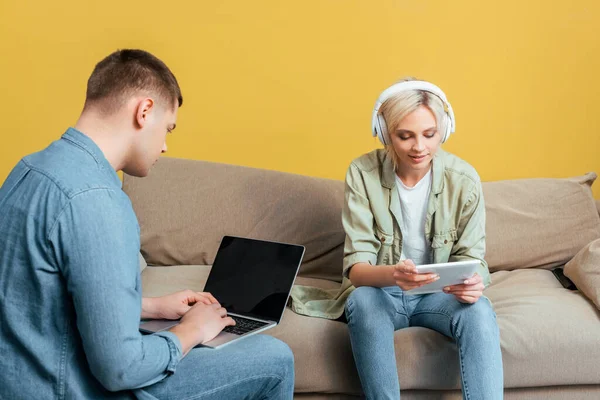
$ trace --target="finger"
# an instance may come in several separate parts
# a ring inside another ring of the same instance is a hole
[[[418,282],[432,282],[438,280],[440,276],[434,273],[427,273],[425,274],[416,274],[407,276],[407,281]]]
[[[482,282],[482,278],[479,274],[475,273],[473,276],[467,279],[463,282],[466,285],[474,285]]]
[[[215,304],[219,304],[219,302],[217,300],[211,293],[207,292],[200,292],[209,299],[211,303]]]
[[[224,324],[224,326],[235,326],[236,324],[235,320],[234,320],[230,317],[225,317],[227,318],[223,318],[222,320]]]
[[[477,302],[478,298],[477,297],[467,296],[455,296],[459,302],[472,304],[476,302]]]
[[[467,284],[462,284],[452,285],[446,286],[447,289],[448,287],[450,291],[455,290],[478,290],[483,291],[484,288],[485,290],[485,285],[481,282],[477,282],[479,283]]]
[[[418,288],[426,285],[431,282],[427,282],[423,283],[408,283],[410,284],[404,283],[401,287],[405,290],[410,290]]]
[[[415,268],[416,268],[416,266],[413,261],[414,260],[409,259],[405,259],[407,260],[404,260],[405,265]]]
[[[414,276],[408,275],[410,276],[406,276],[399,278],[395,278],[396,285],[397,285],[405,289],[409,286],[414,287],[414,288],[423,286],[435,282],[440,278],[436,275],[423,279],[424,277],[420,275],[418,279],[413,279],[413,277],[417,277],[419,275],[412,275]]]
[[[227,312],[225,308],[221,307],[220,307],[216,309],[216,311],[222,318],[227,316]]]
[[[482,293],[484,288],[482,284],[481,286],[478,285],[474,286],[466,285],[456,285],[452,286],[448,286],[443,288],[444,291],[453,293],[460,292],[475,292]]]
[[[186,302],[189,304],[197,303],[210,304],[210,300],[209,300],[201,293],[190,291],[191,292],[187,293]]]
[[[448,294],[451,294],[457,296],[464,296],[477,297],[481,297],[481,292],[474,291],[476,292],[470,291],[458,291],[456,292],[448,292]]]
[[[421,287],[433,282],[434,282],[438,279],[434,279],[430,281],[417,282],[405,281],[403,281],[399,280],[395,282],[397,286],[404,290],[409,290]]]
[[[209,305],[214,304],[209,296],[208,297],[205,293],[199,292],[197,292],[198,295],[202,297],[202,301],[204,304]]]
[[[482,296],[481,292],[477,291],[458,291],[454,292],[445,292],[447,293],[456,296],[467,297],[471,297],[478,298]]]
[[[181,316],[182,316],[190,310],[193,306],[187,305],[182,305],[182,307],[176,312]]]
[[[444,292],[452,294],[459,293],[463,292],[478,293],[482,294],[484,287],[482,286],[476,285],[478,286],[451,286],[453,287],[444,288]]]
[[[398,272],[410,274],[416,274],[417,272],[416,268],[413,263],[413,265],[406,264],[405,262],[401,262],[401,263],[395,265],[395,272]]]
[[[212,303],[209,298],[205,296],[201,296],[202,300],[200,302],[203,304],[207,305],[211,305]]]

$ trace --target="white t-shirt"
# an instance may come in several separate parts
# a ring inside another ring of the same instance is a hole
[[[425,225],[428,202],[432,184],[432,174],[430,169],[424,177],[413,187],[407,187],[397,175],[396,178],[396,184],[399,196],[402,219],[400,229],[402,233],[402,252],[401,259],[411,259],[417,265],[427,264],[431,263],[432,257],[431,244],[425,239]]]

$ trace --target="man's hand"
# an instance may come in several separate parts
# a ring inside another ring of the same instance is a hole
[[[434,273],[429,273],[419,274],[413,261],[409,259],[402,261],[395,265],[394,268],[393,276],[397,285],[404,291],[420,287],[433,282],[439,279],[438,275]]]
[[[450,286],[444,288],[444,292],[449,294],[453,294],[457,299],[459,301],[463,303],[475,303],[480,298],[485,287],[481,276],[475,273],[471,278],[465,280],[463,284],[454,285]]]
[[[209,305],[199,302],[192,306],[189,310],[182,318],[180,324],[170,329],[171,332],[177,335],[181,343],[184,356],[192,348],[198,344],[208,342],[218,335],[226,326],[235,325],[235,321],[230,317],[227,316],[227,311],[217,303],[209,304]]]
[[[143,298],[142,303],[142,318],[161,319],[180,319],[185,313],[189,311],[194,304],[201,303],[206,305],[215,304],[219,305],[218,301],[209,293],[205,292],[195,292],[191,290],[185,290],[164,296],[153,298]]]

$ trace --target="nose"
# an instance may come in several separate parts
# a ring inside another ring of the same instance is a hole
[[[163,146],[161,152],[162,153],[166,153],[167,151],[167,145],[165,141],[163,144]]]
[[[421,136],[417,136],[413,145],[413,150],[416,152],[420,152],[424,150],[425,149],[424,144],[424,140]]]

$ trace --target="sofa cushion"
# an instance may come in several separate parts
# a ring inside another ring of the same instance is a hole
[[[144,258],[140,252],[139,256],[140,272],[142,272],[147,266],[147,264]]]
[[[242,236],[304,245],[307,249],[299,275],[341,281],[344,234],[341,222],[341,209],[343,204],[344,188],[343,182],[265,170],[222,164],[164,157],[158,161],[148,176],[142,179],[124,175],[123,189],[130,197],[141,227],[141,251],[150,265],[212,264],[221,239],[223,235]]]
[[[571,279],[578,289],[582,292],[600,309],[600,239],[594,241],[584,248],[570,261],[565,265],[564,272],[567,277]]]
[[[493,284],[484,292],[494,305],[500,330],[506,388],[600,384],[600,378],[597,373],[597,361],[600,357],[600,312],[581,294],[563,288],[550,271],[541,269],[528,269],[513,271],[502,271],[492,274]],[[298,315],[287,309],[280,325],[265,332],[286,342],[294,352],[296,373],[295,392],[310,393],[343,393],[359,395],[361,390],[353,359],[346,325],[340,322]],[[403,389],[458,389],[460,384],[456,346],[451,340],[436,332],[425,328],[413,327],[395,332],[395,342],[399,378]],[[170,268],[149,266],[142,273],[144,296],[158,296],[185,289],[202,290],[211,266],[175,266]],[[326,289],[336,288],[337,283],[298,277],[297,284],[321,286]]]
[[[578,293],[564,289],[550,271],[539,269],[503,271],[492,274],[493,284],[484,292],[494,305],[499,324],[505,372],[505,384],[506,388],[600,383],[600,378],[597,373],[597,361],[600,357],[600,313],[584,298]],[[338,322],[309,318],[286,312],[282,324],[268,333],[287,342],[295,353],[297,377],[296,390],[301,392],[339,390],[351,394],[358,394],[356,372],[346,363],[352,363],[351,348],[348,340]],[[414,327],[395,332],[396,355],[400,381],[402,389],[451,389],[459,387],[460,382],[456,347],[451,340],[429,329]]]
[[[592,195],[591,186],[596,178],[596,173],[589,173],[581,177],[565,179],[529,179],[489,182],[483,183],[487,218],[486,227],[487,261],[491,271],[536,267],[549,268],[565,264],[582,248],[591,241],[600,237],[600,218]]]
[[[157,297],[173,293],[182,290],[190,289],[196,291],[202,291],[208,278],[211,266],[201,265],[185,265],[181,266],[163,267],[165,266],[148,266],[141,275],[142,281],[143,297]]]
[[[537,387],[555,385],[592,384],[600,384],[597,362],[600,358],[600,312],[581,293],[565,289],[549,270],[539,269],[526,269],[511,271],[500,271],[492,275],[493,283],[484,293],[493,303],[500,331],[506,382],[508,387]]]

